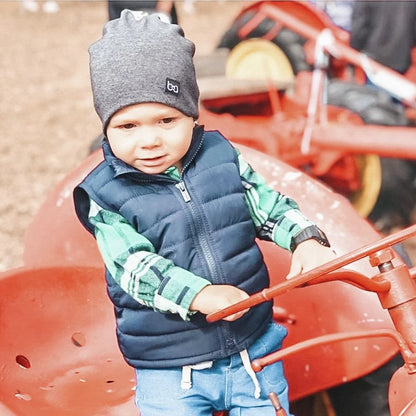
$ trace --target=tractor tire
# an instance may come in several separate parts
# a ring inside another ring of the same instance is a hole
[[[360,116],[366,124],[373,124],[391,126],[409,126],[409,122],[407,118],[403,107],[400,103],[393,101],[390,95],[383,91],[374,87],[367,85],[359,85],[354,83],[341,81],[334,79],[330,79],[328,83],[328,104],[349,109]]]
[[[382,175],[380,192],[376,203],[368,216],[369,220],[382,232],[387,233],[394,228],[412,225],[413,221],[412,217],[416,206],[416,162],[412,160],[396,158],[385,158],[380,158]],[[395,102],[387,93],[367,85],[359,85],[330,79],[328,87],[328,103],[349,109],[361,117],[366,124],[373,124],[389,126],[410,126],[403,107],[400,103]]]
[[[387,400],[389,383],[392,376],[403,364],[403,359],[399,353],[385,364],[373,372],[353,381],[341,385],[327,390],[335,411],[336,416],[366,415],[367,416],[390,416],[389,406]]]
[[[276,36],[271,41],[285,54],[291,65],[294,75],[301,71],[308,71],[312,69],[308,63],[307,65],[304,49],[305,39],[299,35],[286,28],[282,28]],[[255,11],[247,11],[234,21],[230,28],[226,31],[220,41],[218,48],[225,48],[231,50],[244,40],[255,38],[263,38],[274,26],[276,22],[266,17],[253,31],[249,33],[247,37],[243,39],[239,37],[238,32],[256,13]]]

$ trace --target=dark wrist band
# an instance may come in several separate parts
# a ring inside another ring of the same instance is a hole
[[[319,242],[322,246],[330,247],[330,244],[324,232],[316,226],[310,226],[301,231],[294,236],[291,243],[290,248],[291,252],[293,252],[299,244],[306,240],[313,239]]]

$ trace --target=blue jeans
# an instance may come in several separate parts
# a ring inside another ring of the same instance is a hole
[[[242,362],[241,357],[238,353],[223,359],[215,360],[210,368],[199,370],[192,370],[192,387],[188,389],[181,389],[182,368],[152,369],[136,369],[137,384],[136,391],[136,403],[141,412],[141,416],[212,416],[213,411],[228,410],[230,416],[275,416],[275,411],[268,397],[269,393],[273,391],[277,394],[282,405],[289,415],[288,390],[287,382],[284,376],[282,362],[278,362],[266,367],[260,372],[256,376],[261,388],[261,393],[259,399],[254,397],[255,386]],[[248,350],[250,360],[261,357],[280,348],[287,331],[283,326],[274,323],[270,323],[267,330]]]

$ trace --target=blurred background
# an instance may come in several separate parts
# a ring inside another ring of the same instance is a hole
[[[1,134],[0,147],[0,271],[22,265],[22,244],[25,231],[50,189],[87,156],[91,142],[100,131],[100,124],[93,107],[89,81],[88,56],[88,46],[100,37],[103,26],[108,19],[107,1],[60,1],[56,3],[59,9],[48,10],[45,1],[37,1],[36,11],[19,1],[0,1],[0,6],[0,130]],[[250,2],[232,1],[200,1],[191,3],[175,2],[179,21],[187,36],[197,44],[197,55],[206,55],[215,49],[220,38],[240,9]]]

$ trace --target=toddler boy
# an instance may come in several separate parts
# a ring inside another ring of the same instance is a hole
[[[272,302],[267,302],[213,324],[206,323],[205,315],[227,307],[269,286],[269,278],[255,237],[269,240],[293,252],[290,274],[296,274],[329,260],[334,256],[322,231],[301,214],[295,202],[267,186],[264,181],[244,160],[236,149],[218,131],[207,131],[197,125],[199,92],[193,63],[194,44],[184,37],[181,27],[162,22],[155,16],[140,17],[125,9],[120,18],[107,23],[102,38],[90,47],[90,69],[95,108],[102,122],[105,139],[103,143],[104,161],[96,167],[74,191],[76,212],[81,222],[95,237],[105,263],[108,292],[115,308],[119,346],[127,362],[137,370],[136,402],[143,416],[209,416],[216,410],[228,410],[230,415],[271,416],[275,414],[267,394],[274,390],[288,413],[288,392],[281,362],[270,365],[257,375],[251,370],[250,361],[280,348],[287,329],[272,322]]]

